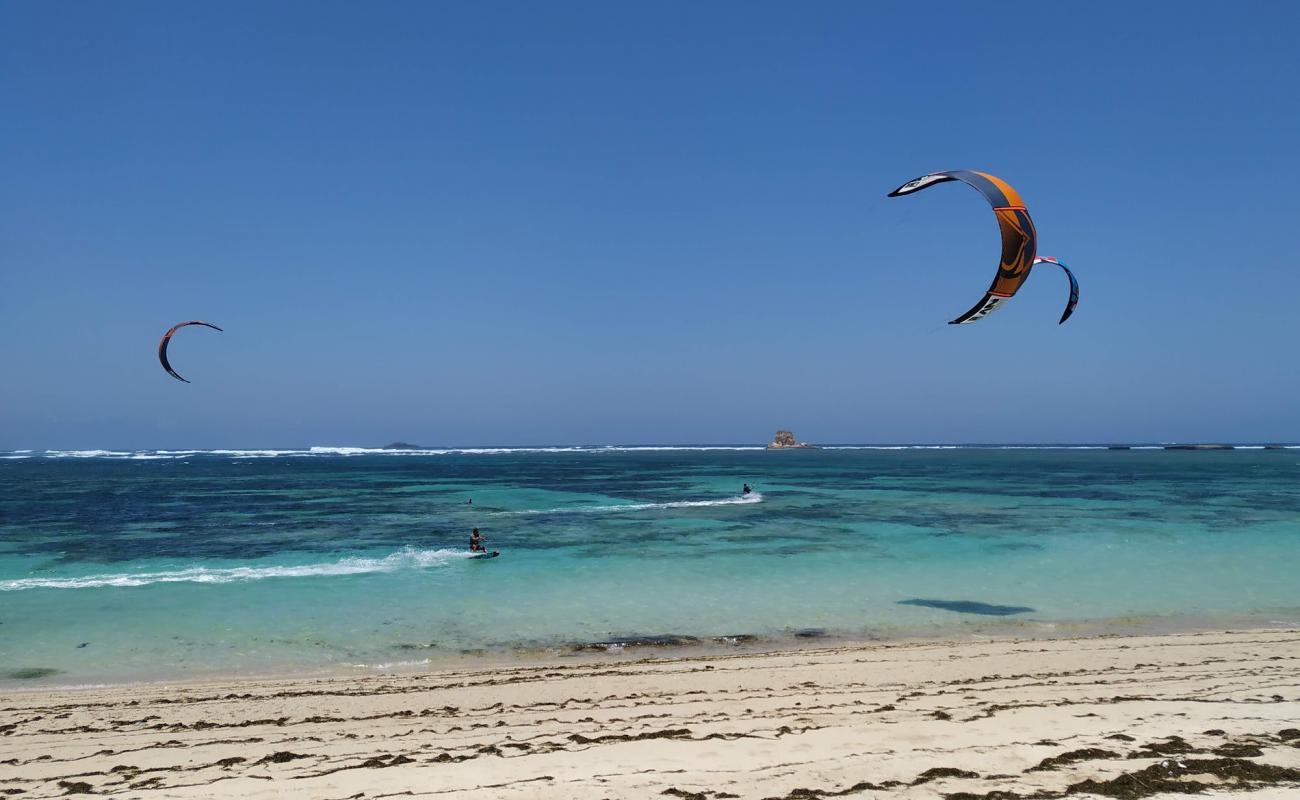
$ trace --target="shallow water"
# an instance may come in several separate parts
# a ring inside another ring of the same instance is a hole
[[[1227,617],[1300,625],[1300,449],[1202,452],[1084,449],[851,449],[769,452],[756,449],[560,448],[455,450],[382,454],[349,448],[292,451],[0,453],[0,682],[9,686],[338,667],[369,669],[455,657],[463,651],[556,648],[623,637],[755,635],[780,639],[810,629],[855,638],[1015,625],[1039,634],[1105,619],[1132,625]],[[502,558],[469,561],[465,540],[476,524]],[[746,480],[759,494],[738,496]]]

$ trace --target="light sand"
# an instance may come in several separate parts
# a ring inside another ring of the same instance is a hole
[[[1161,780],[1240,786],[1234,780],[1196,772],[1212,759],[1220,771],[1248,769],[1251,762],[1300,770],[1300,630],[1055,640],[878,644],[776,654],[548,665],[379,677],[136,686],[104,689],[11,692],[0,699],[0,787],[20,798],[50,797],[83,790],[129,797],[251,797],[370,798],[392,796],[475,798],[816,798],[838,796],[878,798],[998,797],[994,790],[1050,796],[1089,778],[1102,781],[1164,763],[1117,786],[1140,787]],[[1278,783],[1274,774],[1252,798],[1300,798],[1300,781]],[[1042,761],[1074,752],[1056,769],[1035,769]]]

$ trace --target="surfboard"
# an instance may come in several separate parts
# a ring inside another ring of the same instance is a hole
[[[499,551],[490,551],[492,552],[481,553],[470,556],[470,559],[488,559],[496,557],[500,555]]]

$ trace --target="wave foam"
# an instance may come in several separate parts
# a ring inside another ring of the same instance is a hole
[[[74,458],[129,457],[135,453],[127,451],[114,451],[108,450],[96,449],[94,450],[46,450],[44,453],[45,457],[56,458]]]
[[[648,503],[593,506],[580,506],[544,509],[534,509],[517,511],[495,512],[501,515],[527,515],[569,513],[612,513],[663,509],[696,508],[736,505],[754,504],[762,501],[762,494],[756,492],[749,495],[716,500],[698,501],[677,501],[658,503]]]
[[[358,456],[365,455],[412,456],[449,455],[481,455],[523,453],[599,452],[614,449],[631,449],[627,448],[586,447],[582,446],[548,447],[493,447],[471,448],[417,448],[403,449],[312,446],[308,452],[312,455]]]
[[[422,550],[408,547],[382,558],[345,558],[335,562],[300,565],[216,568],[200,567],[155,572],[106,574],[64,578],[31,578],[0,581],[0,591],[16,591],[30,589],[68,589],[114,587],[135,587],[161,583],[181,582],[215,584],[283,578],[350,575],[425,568],[469,557],[470,551],[446,549]]]
[[[957,445],[827,445],[818,447],[818,449],[831,450],[949,450],[962,449]]]
[[[1109,448],[1105,445],[819,445],[816,449],[831,450],[1104,450]]]
[[[264,458],[306,456],[311,455],[311,451],[301,450],[277,450],[273,449],[253,450],[240,450],[218,449],[220,450],[198,451],[193,455],[206,455],[225,456],[233,458]]]
[[[737,445],[703,445],[695,446],[687,445],[665,446],[615,446],[611,445],[591,449],[597,451],[630,452],[657,451],[757,451],[766,450],[766,446],[758,445],[741,446]]]
[[[654,452],[764,451],[766,447],[750,445],[683,445],[637,446],[604,445],[600,446],[416,448],[394,449],[341,446],[314,446],[304,449],[277,449],[147,450],[125,451],[97,449],[86,450],[4,451],[0,458],[13,459],[23,457],[62,459],[162,460],[213,457],[236,459],[380,456],[403,457],[430,457],[456,455],[558,454],[563,453],[596,454]],[[927,444],[923,445],[821,445],[818,450],[861,450],[884,451],[928,450],[1107,450],[1107,445],[973,445]],[[1162,449],[1162,445],[1130,445],[1133,450]],[[1236,449],[1247,450],[1262,449],[1264,445],[1237,445]],[[1287,449],[1300,449],[1300,445],[1282,445]]]

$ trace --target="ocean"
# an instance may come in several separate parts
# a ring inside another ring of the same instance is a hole
[[[1208,451],[1043,447],[847,447],[769,452],[755,447],[565,447],[381,451],[358,448],[197,451],[0,451],[0,687],[312,672],[363,673],[453,663],[614,653],[637,658],[669,648],[755,648],[914,636],[1065,635],[1090,632],[1300,625],[1300,449]],[[476,525],[501,558],[469,560],[468,535]]]

